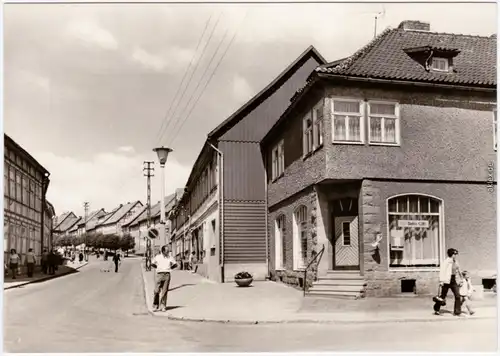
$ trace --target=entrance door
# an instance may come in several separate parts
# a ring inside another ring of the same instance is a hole
[[[347,216],[343,217],[334,217],[334,224],[335,232],[334,266],[335,269],[359,269],[359,245],[358,222],[358,216]]]
[[[360,249],[358,219],[358,208],[357,199],[353,198],[344,198],[332,202],[333,206],[332,213],[332,235],[333,257],[332,266],[334,270],[359,270],[360,266]]]

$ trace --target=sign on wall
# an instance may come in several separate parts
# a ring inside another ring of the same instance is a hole
[[[429,222],[426,220],[398,220],[398,227],[405,228],[428,228],[429,226]]]

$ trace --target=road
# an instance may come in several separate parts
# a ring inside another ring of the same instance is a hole
[[[118,273],[105,273],[100,271],[103,262],[92,262],[78,273],[4,292],[4,351],[49,353],[62,352],[246,352],[335,351],[442,351],[448,352],[467,351],[497,351],[496,320],[461,320],[446,322],[330,325],[326,324],[231,325],[173,321],[148,315],[145,305],[139,259],[125,259]]]

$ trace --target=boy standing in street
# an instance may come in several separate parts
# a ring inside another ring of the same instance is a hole
[[[29,248],[28,252],[26,255],[27,275],[29,278],[33,277],[34,267],[36,262],[36,258],[32,248]]]
[[[168,290],[171,278],[171,271],[177,267],[176,261],[171,257],[169,252],[167,246],[162,246],[161,253],[156,256],[152,261],[151,266],[156,269],[155,278],[155,285],[153,305],[156,312],[159,308],[162,311],[166,311],[167,300]]]

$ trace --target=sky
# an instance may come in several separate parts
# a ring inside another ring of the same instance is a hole
[[[312,44],[329,61],[347,57],[374,38],[374,15],[381,13],[377,26],[378,33],[405,20],[429,21],[432,31],[490,36],[497,31],[496,4],[338,4],[238,4],[224,5],[206,4],[4,4],[4,131],[29,152],[52,174],[47,199],[52,202],[58,215],[69,210],[83,216],[83,202],[88,201],[92,210],[103,208],[110,210],[120,204],[135,200],[146,202],[146,179],[143,175],[143,161],[156,161],[155,175],[152,179],[152,203],[160,200],[160,174],[154,147],[163,145],[173,148],[165,168],[166,194],[184,186],[208,133],[261,90]]]

